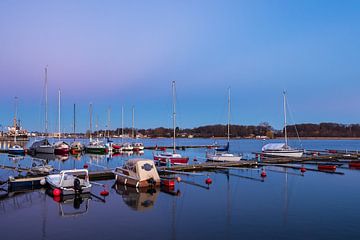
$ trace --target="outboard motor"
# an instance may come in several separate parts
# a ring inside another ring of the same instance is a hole
[[[76,194],[79,193],[81,194],[82,191],[80,179],[79,178],[75,178],[74,181],[74,189]]]
[[[150,186],[153,187],[155,186],[156,182],[153,178],[151,178],[147,180]]]

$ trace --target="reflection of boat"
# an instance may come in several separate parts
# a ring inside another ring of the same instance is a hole
[[[62,171],[58,174],[54,174],[46,176],[46,181],[53,189],[57,189],[61,190],[61,194],[64,195],[69,195],[85,193],[89,193],[91,190],[92,185],[89,181],[89,177],[88,170],[86,169],[75,169],[73,170],[66,170]],[[84,179],[79,177],[80,175],[84,176],[85,175]]]
[[[230,139],[230,87],[228,90],[228,114],[227,133],[227,144],[225,148],[219,149],[219,148],[214,150],[216,151],[213,153],[206,152],[206,158],[208,161],[225,162],[233,162],[240,161],[242,157],[241,155],[231,153],[227,152],[229,151]]]
[[[188,157],[184,157],[180,155],[182,154],[176,153],[176,145],[175,141],[176,137],[176,117],[175,98],[175,81],[172,82],[173,100],[173,152],[166,152],[154,153],[153,157],[155,161],[158,161],[162,163],[179,164],[187,164],[189,159]]]
[[[53,196],[54,201],[58,202],[59,204],[59,212],[60,216],[65,217],[73,217],[83,215],[87,213],[89,207],[89,203],[91,199],[91,194],[89,193],[82,193],[84,194],[73,195]],[[49,188],[46,192],[49,196],[53,195]]]
[[[286,93],[284,90],[283,95],[283,101],[284,107],[283,105],[284,111],[284,129],[285,143],[273,143],[267,144],[262,147],[262,153],[267,156],[272,156],[291,157],[302,157],[304,151],[300,149],[295,149],[291,148],[288,144],[287,131],[287,124],[286,115],[287,117],[286,110]]]
[[[131,159],[126,161],[123,167],[117,167],[113,172],[115,176],[116,182],[126,185],[130,186],[139,187],[152,187],[160,185],[160,178],[153,160],[143,159]]]
[[[115,184],[114,187],[117,193],[122,196],[124,202],[132,209],[138,211],[142,211],[150,209],[153,207],[157,199],[160,189],[158,188],[146,188],[141,189],[132,187],[128,187],[123,185],[117,184]]]

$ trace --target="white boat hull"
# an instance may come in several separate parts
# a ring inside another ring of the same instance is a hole
[[[223,162],[236,162],[241,160],[242,158],[242,156],[229,156],[213,155],[207,155],[207,157],[206,157],[208,161]]]
[[[262,154],[268,156],[272,156],[277,157],[275,156],[284,157],[292,157],[299,158],[303,156],[303,151],[299,150],[293,151],[289,151],[289,150],[287,151],[263,151]]]

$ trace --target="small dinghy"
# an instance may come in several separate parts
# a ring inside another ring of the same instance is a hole
[[[143,159],[130,159],[125,163],[123,167],[117,167],[113,172],[115,176],[116,182],[122,184],[129,186],[138,187],[151,187],[160,186],[160,178],[153,160]]]
[[[321,164],[319,165],[318,166],[318,170],[323,171],[336,171],[336,165],[329,165]]]
[[[58,174],[54,174],[46,176],[46,181],[50,186],[51,188],[60,190],[62,195],[72,195],[85,193],[89,193],[91,190],[92,185],[89,181],[89,177],[88,170],[86,169],[76,169],[72,170],[66,170],[62,171]],[[85,178],[80,178],[80,177],[84,177]]]

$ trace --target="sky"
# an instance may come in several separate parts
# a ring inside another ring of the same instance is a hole
[[[221,1],[209,0],[97,1],[93,0],[75,1],[29,1],[1,0],[0,7],[0,125],[5,126],[11,125],[14,113],[14,96],[18,97],[18,115],[24,127],[31,131],[44,131],[44,68],[48,65],[49,131],[57,131],[58,118],[57,93],[61,88],[61,131],[71,131],[73,124],[73,104],[76,104],[77,131],[86,131],[89,127],[89,104],[93,103],[93,122],[98,121],[99,128],[106,128],[108,108],[110,110],[110,129],[121,127],[121,107],[124,106],[124,126],[131,127],[131,107],[135,108],[135,128],[172,127],[172,103],[171,82],[176,80],[177,127],[184,128],[227,122],[227,89],[231,86],[231,124],[252,125],[267,122],[279,130],[283,125],[282,92],[286,88],[289,107],[289,123],[315,123],[324,122],[359,123],[360,83],[360,1],[313,0],[291,1],[269,0],[235,0]]]

